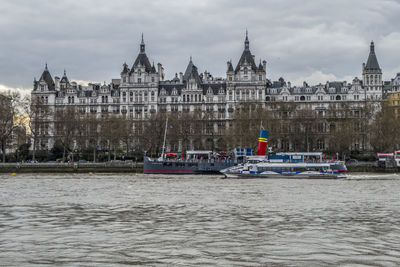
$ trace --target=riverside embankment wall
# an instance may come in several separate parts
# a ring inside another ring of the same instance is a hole
[[[0,173],[87,173],[91,172],[104,173],[141,173],[143,170],[143,163],[139,162],[125,163],[112,163],[109,162],[105,163],[0,163]]]

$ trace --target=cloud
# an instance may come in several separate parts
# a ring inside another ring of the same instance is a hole
[[[10,87],[6,85],[2,84],[0,84],[0,94],[5,93],[12,92],[16,92],[20,93],[22,97],[26,97],[30,95],[30,89],[18,88]]]
[[[112,0],[69,0],[59,1],[3,0],[0,9],[0,82],[10,87],[21,88],[31,88],[34,77],[38,78],[43,70],[44,63],[48,62],[51,73],[60,77],[65,67],[70,75],[78,80],[105,81],[119,77],[124,61],[131,66],[139,50],[140,36],[144,31],[147,54],[151,61],[163,63],[167,78],[172,78],[176,72],[184,71],[191,55],[200,71],[208,70],[215,76],[225,76],[226,61],[230,59],[236,64],[243,49],[244,33],[248,27],[252,53],[259,59],[266,59],[268,63],[268,77],[274,81],[282,76],[287,80],[297,81],[308,77],[325,79],[317,82],[325,82],[326,77],[317,73],[342,77],[361,76],[361,65],[368,57],[369,42],[374,39],[379,62],[384,72],[384,78],[389,79],[399,70],[400,56],[397,51],[400,36],[399,23],[400,3],[395,0],[309,0],[305,1],[289,0],[256,0],[249,2],[234,0],[211,0],[197,1],[175,0]]]
[[[316,71],[305,77],[299,77],[292,81],[291,84],[297,86],[302,86],[304,81],[308,83],[310,85],[315,85],[320,83],[323,84],[327,81],[345,81],[350,82],[355,78],[350,76],[338,77],[335,75],[331,73],[324,73],[320,71]]]

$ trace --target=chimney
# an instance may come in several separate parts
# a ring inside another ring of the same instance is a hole
[[[204,82],[207,82],[208,80],[208,76],[207,71],[204,71]]]
[[[265,59],[263,62],[263,68],[266,73],[266,66],[267,62]]]
[[[183,74],[181,71],[179,74],[180,83],[183,83]]]
[[[59,90],[60,86],[60,79],[57,75],[55,78],[55,89],[58,90]]]
[[[160,63],[158,63],[157,66],[158,68],[159,80],[162,81],[164,80],[164,76],[162,64]]]
[[[291,88],[291,82],[287,82],[288,89],[289,88]]]

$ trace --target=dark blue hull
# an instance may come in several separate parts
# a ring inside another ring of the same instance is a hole
[[[151,159],[145,156],[144,160],[143,173],[148,174],[219,174],[221,170],[229,167],[234,166],[234,161],[186,161],[172,161],[164,160],[160,161],[156,159]]]

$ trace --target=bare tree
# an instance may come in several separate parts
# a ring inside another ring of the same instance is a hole
[[[139,136],[142,149],[147,153],[147,152],[151,155],[158,154],[161,150],[163,143],[164,132],[165,128],[167,114],[160,112],[162,113],[153,113],[142,125],[143,128],[140,130],[143,130]]]
[[[6,160],[6,150],[8,142],[10,142],[14,131],[19,125],[22,121],[17,118],[17,117],[21,111],[22,99],[20,94],[15,92],[8,92],[4,94],[0,94],[0,142],[2,154],[2,162],[4,163]]]
[[[62,160],[64,163],[68,152],[73,152],[74,146],[75,137],[76,138],[78,114],[76,108],[73,106],[68,106],[56,110],[55,115],[55,127],[56,139],[59,140],[63,148],[63,155]]]
[[[50,124],[50,119],[51,111],[48,106],[44,103],[44,99],[39,97],[34,96],[30,101],[30,105],[26,105],[26,111],[29,116],[29,121],[28,126],[30,131],[32,143],[32,160],[35,161],[38,142],[41,135],[47,136]]]
[[[370,128],[371,130],[371,140],[370,138],[371,145],[375,152],[393,152],[397,147],[400,143],[400,137],[399,133],[400,125],[400,120],[396,116],[393,109],[389,108],[385,102],[380,112],[377,113],[375,118]]]

